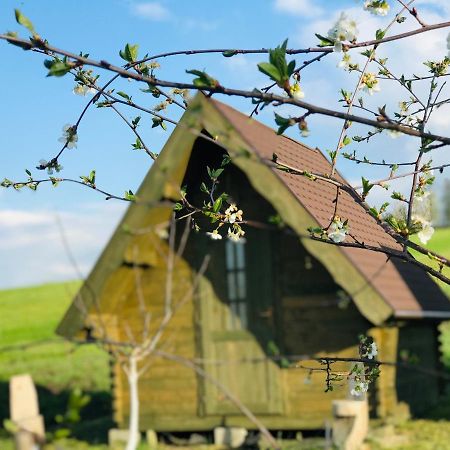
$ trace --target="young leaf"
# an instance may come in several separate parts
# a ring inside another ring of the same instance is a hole
[[[32,35],[36,35],[36,32],[33,24],[27,17],[23,15],[19,9],[15,9],[15,16],[17,23],[18,23],[28,29],[32,34]]]
[[[127,101],[131,101],[131,97],[129,95],[122,91],[118,91],[117,94],[118,95],[123,98],[127,100]]]
[[[295,121],[293,119],[289,118],[285,118],[281,116],[274,112],[275,116],[275,121],[276,123],[279,127],[277,131],[278,136],[279,135],[283,134],[284,131],[291,126],[294,125]]]
[[[362,197],[364,201],[369,192],[373,187],[374,185],[369,182],[369,180],[368,180],[363,177],[362,178],[362,184],[363,188]]]
[[[334,45],[334,40],[329,39],[329,38],[324,36],[317,33],[315,33],[315,35],[320,41],[319,46],[321,47],[326,46],[330,46]]]
[[[381,29],[378,29],[376,32],[376,40],[380,40],[383,39],[386,33],[386,31]]]
[[[195,75],[198,77],[193,79],[193,84],[198,87],[216,87],[220,86],[220,83],[215,79],[206,73],[206,72],[194,69],[190,70],[186,70],[186,73]]]
[[[277,67],[270,63],[264,62],[258,64],[258,68],[260,72],[264,73],[265,75],[269,76],[270,79],[278,83],[282,83],[282,76],[279,71]]]
[[[49,78],[49,76],[53,76],[60,77],[65,75],[69,72],[72,67],[72,65],[68,63],[67,62],[66,60],[60,61],[62,60],[45,60],[44,65],[49,71],[47,75]]]
[[[134,62],[137,60],[138,54],[138,50],[139,46],[138,44],[134,45],[131,45],[127,43],[124,49],[125,50],[120,50],[119,53],[120,57],[126,61],[130,62]]]
[[[136,197],[134,193],[130,190],[126,191],[125,190],[124,198],[130,201],[135,201],[136,199]]]
[[[218,213],[219,212],[222,205],[223,200],[222,197],[218,197],[214,203],[213,207],[213,211],[216,213]]]

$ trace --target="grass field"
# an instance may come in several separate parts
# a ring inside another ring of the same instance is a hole
[[[2,369],[0,373],[0,381],[7,381],[11,375],[18,373],[30,373],[37,384],[45,386],[52,391],[57,392],[77,386],[83,389],[104,391],[109,389],[108,378],[108,359],[106,353],[94,346],[74,346],[59,338],[54,331],[71,301],[79,285],[78,281],[73,283],[51,284],[29,288],[0,291],[0,365]]]
[[[8,406],[8,380],[13,374],[30,373],[38,388],[41,410],[45,417],[47,426],[51,428],[55,415],[65,412],[68,395],[73,388],[77,387],[89,392],[93,399],[86,409],[86,417],[101,418],[110,421],[109,365],[108,356],[104,351],[95,346],[76,346],[67,342],[55,335],[54,331],[77,290],[80,282],[53,284],[27,288],[0,291],[0,424],[9,415]]]
[[[438,228],[435,232],[430,240],[427,244],[426,247],[433,251],[434,251],[443,256],[450,258],[450,228]],[[419,260],[427,264],[433,264],[427,256],[416,253],[418,252],[413,252],[414,256]],[[438,280],[438,283],[447,295],[450,297],[450,286]],[[450,268],[443,268],[443,274],[450,278]],[[414,241],[420,244],[416,238],[413,238]],[[437,266],[435,263],[435,269]]]

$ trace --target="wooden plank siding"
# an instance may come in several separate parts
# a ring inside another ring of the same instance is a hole
[[[126,266],[119,269],[121,276],[110,280],[105,292],[113,297],[105,304],[109,314],[117,314],[119,340],[123,342],[140,342],[144,328],[144,319],[143,308],[151,316],[148,336],[153,336],[160,326],[164,315],[164,307],[167,272],[166,258],[168,253],[168,247],[165,241],[158,238],[150,232],[150,237],[140,237],[139,252],[130,250],[127,256],[128,260]],[[174,362],[155,356],[148,361],[144,361],[141,365],[149,363],[149,367],[140,378],[139,389],[141,416],[149,418],[160,416],[181,417],[197,415],[198,405],[198,382],[195,374],[191,369]],[[173,274],[172,303],[173,308],[179,308],[165,329],[158,345],[158,349],[190,359],[196,358],[195,335],[193,323],[194,312],[192,295],[194,274],[193,269],[181,258],[176,258]],[[116,364],[114,370],[114,418],[122,426],[126,426],[128,420],[129,394],[127,380],[123,370]],[[142,425],[153,429],[153,424],[150,419]],[[116,283],[117,290],[113,289]]]

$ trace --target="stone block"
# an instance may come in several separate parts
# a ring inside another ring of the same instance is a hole
[[[37,392],[31,376],[27,374],[13,376],[10,380],[9,387],[10,419],[18,427],[19,431],[15,437],[16,444],[16,448],[21,449],[28,449],[28,442],[33,442],[34,448],[37,448],[36,444],[45,442],[45,429],[43,417],[39,413],[39,408]]]
[[[128,430],[122,429],[110,429],[108,432],[108,443],[111,448],[116,449],[114,448],[119,448],[123,449],[128,440],[129,432]]]
[[[335,400],[332,407],[333,411],[332,439],[335,446],[341,450],[356,450],[360,448],[368,433],[369,421],[369,414],[367,401],[353,400]]]
[[[218,427],[214,429],[214,445],[228,446],[232,448],[237,448],[241,446],[244,442],[248,432],[245,428],[231,427]]]
[[[10,417],[13,422],[16,422],[27,418],[39,416],[39,410],[37,393],[32,379],[29,374],[21,375],[13,376],[10,380],[9,388],[10,392]]]

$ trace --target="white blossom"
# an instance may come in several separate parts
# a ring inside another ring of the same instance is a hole
[[[96,93],[96,91],[93,87],[89,87],[83,84],[76,84],[74,88],[73,89],[73,93],[77,95],[84,96],[88,94],[92,94]]]
[[[369,359],[373,359],[378,354],[378,350],[377,346],[375,342],[372,342],[369,347],[367,353],[367,358]]]
[[[352,389],[351,388],[350,394],[353,396],[357,397],[368,391],[369,386],[368,382],[362,381],[357,381]]]
[[[75,126],[70,124],[66,124],[63,128],[63,133],[62,137],[57,140],[67,145],[65,146],[70,149],[76,147],[78,139],[78,137]]]
[[[348,17],[343,11],[338,20],[334,25],[328,32],[328,38],[334,42],[334,50],[338,52],[342,51],[342,46],[343,42],[351,42],[356,40],[358,32],[356,22]]]
[[[338,68],[342,68],[347,71],[350,69],[351,61],[350,54],[345,52],[342,58],[337,65]]]
[[[233,229],[229,228],[228,229],[228,233],[227,235],[228,239],[229,239],[234,242],[238,242],[242,241],[242,237],[246,234],[245,233],[240,227],[234,227]]]
[[[300,87],[299,83],[296,82],[291,86],[290,91],[292,98],[299,100],[303,98],[304,98],[305,94],[304,93]]]
[[[340,218],[339,217],[335,217],[332,223],[328,229],[328,235],[329,239],[336,243],[340,243],[344,241],[348,232],[348,226],[342,222]]]
[[[430,222],[425,222],[422,226],[422,230],[418,232],[418,237],[422,244],[426,244],[431,238],[435,231]]]
[[[426,244],[431,238],[434,232],[434,228],[431,224],[431,204],[429,192],[422,192],[424,193],[414,195],[413,208],[411,218],[413,222],[421,227],[421,228],[417,235],[419,239],[422,244]],[[432,177],[433,175],[432,171],[428,171],[423,173],[425,173],[427,177]]]
[[[368,0],[364,2],[364,9],[375,15],[377,15],[384,16],[388,14],[390,7],[387,1],[385,0]]]
[[[222,239],[222,235],[218,232],[218,229],[216,229],[211,232],[207,232],[206,234],[213,240],[220,240]]]
[[[375,74],[370,72],[367,72],[362,76],[361,81],[359,88],[362,89],[370,95],[373,95],[374,92],[379,92],[380,90],[378,79],[377,79]]]
[[[243,211],[238,209],[236,205],[235,204],[231,204],[225,211],[225,215],[224,222],[228,223],[233,224],[237,221],[242,221],[242,217]]]

